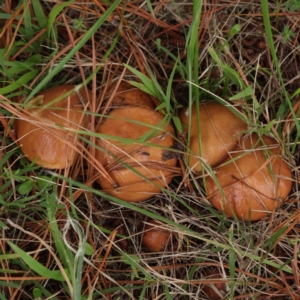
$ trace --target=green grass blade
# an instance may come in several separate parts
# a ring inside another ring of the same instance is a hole
[[[221,67],[223,71],[226,75],[226,78],[230,79],[232,82],[243,89],[247,88],[246,87],[239,75],[237,71],[236,71],[228,65],[223,63],[218,54],[212,47],[208,47],[208,51],[211,56],[216,63]]]
[[[30,40],[33,38],[33,32],[31,16],[30,7],[28,4],[29,1],[28,0],[24,0],[24,7],[27,8],[24,13],[24,23],[26,39],[29,41]]]
[[[165,298],[166,297],[165,299],[170,300],[172,299],[168,285],[168,282],[165,282],[164,285]]]
[[[231,226],[231,227],[229,230],[229,241],[231,245],[231,247],[229,250],[229,266],[230,280],[230,284],[231,298],[235,297],[234,296],[235,284],[235,258],[234,241],[234,237],[233,226]]]
[[[146,282],[143,286],[142,292],[141,290],[139,297],[139,300],[144,300],[145,299],[144,296],[145,298],[145,293],[149,286],[150,285]]]
[[[36,286],[36,290],[37,288],[42,294],[43,292],[43,295],[52,300],[60,300],[56,297],[41,284],[37,281],[33,281],[32,283]]]
[[[265,248],[270,247],[271,250],[273,246],[278,240],[285,231],[287,228],[287,226],[284,226],[281,228],[276,232],[265,242],[261,246],[262,249],[267,249]]]
[[[147,6],[150,12],[153,17],[154,18],[155,18],[155,14],[153,9],[152,6],[151,1],[150,0],[146,0]]]
[[[21,288],[20,284],[14,283],[12,282],[0,281],[0,286],[6,287],[10,287],[19,289]]]
[[[162,50],[163,51],[170,57],[175,61],[177,61],[178,65],[178,67],[177,71],[179,72],[183,79],[185,79],[186,74],[187,70],[185,65],[180,61],[178,57],[177,57],[171,52],[168,49],[161,45],[161,39],[156,39],[155,41],[158,51]]]
[[[0,293],[0,300],[7,300],[7,299],[2,293],[1,291]]]
[[[31,71],[22,76],[14,82],[5,87],[1,88],[0,89],[0,94],[5,95],[10,93],[18,89],[24,85],[25,85],[30,81],[37,75],[37,71]]]
[[[47,27],[47,23],[48,23],[47,19],[48,19],[45,14],[42,6],[39,0],[31,0],[34,13],[40,28],[42,29]]]
[[[65,279],[61,272],[58,270],[50,270],[48,269],[43,265],[37,261],[24,251],[10,241],[7,241],[8,245],[15,251],[26,264],[26,265],[38,274],[43,277],[56,280],[59,281],[65,281]]]
[[[65,268],[69,270],[69,274],[73,274],[74,270],[74,260],[73,255],[70,250],[66,247],[62,239],[62,235],[59,229],[56,218],[55,219],[55,214],[57,207],[57,200],[56,193],[51,193],[47,198],[47,206],[48,218],[53,239],[57,252],[58,250],[59,257],[62,261]]]
[[[70,1],[60,3],[55,5],[52,9],[47,19],[48,19],[47,24],[47,34],[49,40],[51,33],[54,22],[57,17],[65,7],[66,7],[71,3],[75,1],[73,0],[68,0]]]
[[[245,89],[233,96],[228,99],[232,101],[236,100],[243,99],[241,98],[249,99],[249,97],[253,96],[254,92],[254,90],[252,86],[252,85],[249,86],[245,88]]]
[[[173,68],[169,78],[167,88],[165,102],[166,107],[168,115],[169,114],[170,114],[172,110],[171,103],[171,94],[173,82],[173,80],[177,66],[177,59],[176,61]]]
[[[147,93],[152,95],[156,97],[158,96],[157,90],[156,86],[158,85],[157,81],[156,83],[147,76],[142,73],[134,68],[127,64],[124,64],[125,67],[129,70],[141,80],[143,84],[135,83],[136,82],[131,82],[129,83],[139,88]]]
[[[69,53],[57,64],[55,68],[53,68],[49,74],[34,88],[27,98],[25,102],[25,104],[36,94],[38,93],[45,84],[51,81],[51,79],[63,69],[65,64],[73,57],[78,50],[86,44],[86,43],[91,37],[99,28],[112,13],[120,3],[122,1],[120,0],[116,0],[106,11],[85,34],[75,47],[71,49]]]
[[[261,0],[261,3],[263,18],[268,44],[274,64],[278,75],[285,98],[285,103],[281,104],[285,107],[285,115],[290,112],[292,113],[293,120],[295,123],[296,129],[296,139],[295,139],[293,148],[292,153],[294,153],[300,136],[300,126],[299,121],[293,109],[293,107],[288,93],[286,89],[280,68],[278,59],[276,53],[270,22],[269,8],[267,0]],[[277,119],[281,119],[285,116],[281,116],[277,115]]]

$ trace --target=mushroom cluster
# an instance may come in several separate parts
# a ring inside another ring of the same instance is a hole
[[[169,184],[175,173],[177,159],[174,150],[174,129],[170,122],[166,120],[164,116],[155,110],[155,105],[151,96],[123,81],[118,88],[112,101],[113,110],[107,115],[105,121],[98,126],[97,133],[101,136],[97,141],[95,157],[107,171],[109,178],[102,176],[98,180],[103,190],[114,196],[127,201],[136,202],[145,200],[158,193]],[[54,169],[62,169],[72,166],[77,152],[77,145],[78,141],[77,134],[78,130],[86,128],[88,124],[88,119],[84,111],[84,106],[91,98],[91,94],[86,88],[76,93],[73,85],[62,85],[45,91],[27,103],[22,116],[15,121],[16,134],[22,151],[28,159],[45,168]]]
[[[189,168],[198,173],[202,173],[203,166],[207,165],[215,168],[215,175],[206,177],[206,187],[208,198],[214,207],[223,212],[230,217],[236,217],[243,220],[258,220],[267,216],[281,205],[290,192],[292,184],[292,176],[289,166],[284,160],[280,145],[273,139],[264,135],[260,137],[256,134],[244,135],[248,125],[240,119],[227,108],[215,102],[202,103],[198,112],[194,104],[190,110],[186,108],[180,113],[180,118],[185,130],[190,134],[189,154],[187,161]]]
[[[244,135],[248,125],[227,107],[216,102],[208,102],[183,109],[179,115],[184,130],[190,142],[187,146],[187,166],[196,173],[205,174],[210,167],[215,168],[215,175],[206,177],[206,187],[208,198],[214,207],[232,217],[247,220],[258,220],[275,211],[287,198],[292,186],[292,175],[288,164],[284,161],[282,152],[278,143],[270,137],[253,134]],[[174,150],[174,128],[165,116],[155,110],[155,99],[144,92],[122,81],[116,90],[112,102],[112,109],[97,129],[98,136],[95,157],[106,171],[106,176],[99,176],[98,181],[103,190],[113,196],[126,201],[137,202],[146,200],[159,193],[169,184],[176,173],[177,156]],[[84,111],[86,103],[91,99],[91,94],[86,88],[76,92],[73,85],[62,85],[43,92],[29,102],[24,109],[24,117],[16,120],[15,127],[22,151],[28,159],[46,168],[61,169],[72,166],[78,149],[78,131],[87,127],[88,119]],[[109,93],[114,89],[110,88]]]
[[[77,152],[77,131],[86,128],[88,123],[88,119],[84,111],[84,107],[91,97],[91,93],[84,88],[79,91],[75,91],[75,85],[64,85],[54,87],[41,93],[27,103],[24,113],[24,117],[16,119],[15,124],[16,135],[20,143],[21,150],[30,161],[35,161],[36,164],[49,169],[63,169],[72,166]]]
[[[210,176],[206,180],[208,197],[213,205],[218,209],[225,212],[228,216],[246,220],[258,220],[264,218],[270,213],[275,211],[281,205],[288,195],[291,189],[292,183],[291,179],[292,175],[289,167],[282,157],[282,152],[278,143],[273,139],[264,135],[260,138],[257,134],[252,134],[246,136],[239,141],[237,146],[234,150],[222,163],[222,165],[216,168],[216,179],[222,190],[219,190],[216,183]]]
[[[147,94],[141,91],[136,91],[134,88],[125,92],[118,93],[117,97],[122,97],[119,99],[126,99],[121,101],[122,106],[111,111],[107,116],[104,122],[99,125],[97,132],[100,136],[97,142],[96,158],[106,170],[112,180],[109,180],[102,176],[98,180],[100,185],[104,191],[118,198],[126,201],[135,202],[144,201],[161,192],[162,188],[166,187],[173,178],[177,160],[172,149],[174,145],[174,129],[170,122],[166,120],[162,114],[151,108]]]

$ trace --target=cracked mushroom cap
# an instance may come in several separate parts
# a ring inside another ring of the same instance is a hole
[[[247,124],[238,117],[226,107],[216,102],[201,103],[199,113],[200,125],[199,123],[200,134],[198,130],[198,121],[196,105],[192,105],[191,114],[190,143],[189,148],[192,151],[188,158],[188,166],[198,173],[200,173],[202,169],[201,159],[209,165],[214,166],[223,160],[227,156],[228,152],[235,148],[237,142],[242,132],[247,129]],[[184,131],[188,132],[189,116],[189,111],[186,107],[179,115]],[[199,142],[201,145],[202,150],[200,151]]]
[[[84,103],[87,103],[91,97],[91,92],[86,92],[84,88],[78,92],[74,92],[62,99],[58,99],[75,88],[73,85],[61,85],[47,90],[41,93],[25,105],[24,117],[15,120],[16,135],[19,140],[21,149],[25,156],[31,161],[35,161],[36,164],[49,169],[63,169],[72,165],[76,154],[76,147],[77,143],[75,131],[83,128],[87,126],[88,120],[84,112]]]
[[[112,100],[111,104],[118,107],[131,106],[147,107],[151,109],[155,109],[154,99],[155,98],[150,95],[127,82],[125,81],[121,81],[119,86]],[[114,85],[109,89],[108,93],[109,95],[113,92],[115,85]]]
[[[206,181],[208,198],[214,207],[221,211],[223,211],[230,217],[235,217],[245,220],[258,220],[268,216],[268,214],[274,212],[285,200],[290,192],[292,184],[292,175],[289,167],[282,156],[282,152],[278,143],[273,139],[264,135],[261,141],[257,134],[252,134],[241,140],[233,152],[222,162],[222,166],[216,168],[216,177],[223,192],[220,192],[212,177],[208,177]]]
[[[129,107],[116,109],[110,112],[107,118],[99,127],[97,132],[106,136],[99,139],[96,145],[102,149],[96,149],[96,158],[104,167],[115,184],[113,186],[107,178],[101,176],[98,181],[104,191],[122,200],[133,202],[137,202],[145,200],[161,192],[161,189],[167,186],[172,180],[177,160],[172,149],[174,142],[173,136],[174,134],[173,128],[170,123],[165,123],[163,115],[145,107]]]

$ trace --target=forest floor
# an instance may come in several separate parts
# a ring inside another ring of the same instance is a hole
[[[300,299],[300,251],[299,168],[300,23],[300,0],[286,2],[261,0],[228,1],[224,0],[101,1],[72,1],[62,2],[38,0],[27,1],[1,0],[0,5],[0,118],[1,122],[0,171],[0,259],[0,299],[140,299],[277,299]],[[94,132],[113,108],[110,86],[122,81],[133,82],[156,99],[157,110],[174,126],[174,134],[179,143],[183,142],[182,127],[178,114],[184,108],[210,99],[226,105],[243,116],[247,124],[247,133],[272,136],[280,145],[282,156],[292,173],[292,189],[280,207],[259,220],[251,221],[229,217],[212,206],[207,196],[205,179],[212,170],[197,173],[187,167],[188,147],[177,147],[178,162],[174,170],[173,180],[159,193],[145,201],[134,203],[121,200],[106,193],[97,180],[104,172],[95,162],[95,143],[101,137]],[[91,97],[85,108],[90,127],[77,132],[81,145],[76,162],[72,167],[62,170],[43,168],[28,160],[20,149],[14,122],[25,117],[26,104],[42,91],[64,84],[71,84],[79,87],[86,86],[91,92]],[[145,228],[151,219],[160,220],[167,231],[169,242],[161,251],[150,251],[141,242]]]

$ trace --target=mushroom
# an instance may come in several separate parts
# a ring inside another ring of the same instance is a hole
[[[189,109],[185,108],[180,112],[179,116],[185,132],[190,131],[190,143],[189,148],[191,153],[188,159],[188,165],[196,172],[200,173],[202,169],[202,160],[211,166],[214,166],[225,158],[228,152],[234,149],[241,133],[247,129],[247,124],[233,113],[227,107],[216,102],[200,103],[199,118],[198,120],[196,105],[194,104],[191,109],[191,125],[188,129],[189,121]]]
[[[165,226],[163,224],[158,221],[154,220],[150,220],[145,226],[144,231],[142,238],[142,245],[146,247],[149,250],[155,252],[163,251],[170,243],[171,241],[172,235],[171,231],[166,228],[162,228]]]
[[[144,107],[127,106],[129,107],[112,110],[107,118],[98,128],[97,133],[104,136],[98,139],[95,157],[104,167],[115,184],[111,184],[107,177],[101,176],[98,181],[102,188],[111,195],[124,200],[133,202],[137,202],[145,200],[160,192],[162,188],[166,187],[171,181],[173,177],[176,164],[176,158],[172,149],[174,142],[173,136],[174,134],[173,128],[170,123],[166,123],[162,114]]]
[[[213,206],[219,210],[224,212],[230,217],[235,217],[245,220],[258,220],[265,217],[270,213],[274,212],[285,200],[291,190],[292,182],[292,176],[290,168],[283,158],[281,149],[279,145],[274,139],[264,135],[260,139],[257,134],[251,134],[240,141],[234,152],[229,155],[216,170],[216,179],[221,189],[221,191],[212,177],[208,177],[206,181],[206,185],[208,197]]]
[[[225,296],[227,292],[226,289],[226,279],[220,270],[216,267],[212,267],[204,272],[205,280],[210,280],[214,283],[204,285],[202,289],[208,299],[213,300],[219,300],[224,299]]]
[[[153,100],[152,96],[141,90],[136,87],[133,86],[129,83],[125,81],[121,81],[112,100],[111,104],[114,106],[118,107],[129,106],[134,106],[147,107],[151,109],[155,109],[154,101]],[[112,85],[108,91],[108,95],[110,95],[114,91],[115,85]]]
[[[91,98],[91,93],[83,89],[78,92],[74,91],[75,86],[66,84],[49,89],[41,93],[25,105],[24,117],[15,120],[16,135],[20,142],[21,150],[30,161],[35,161],[36,164],[51,169],[63,169],[72,165],[76,154],[76,149],[77,137],[76,130],[87,127],[88,119],[84,112],[84,106]],[[64,97],[65,93],[72,93]]]

